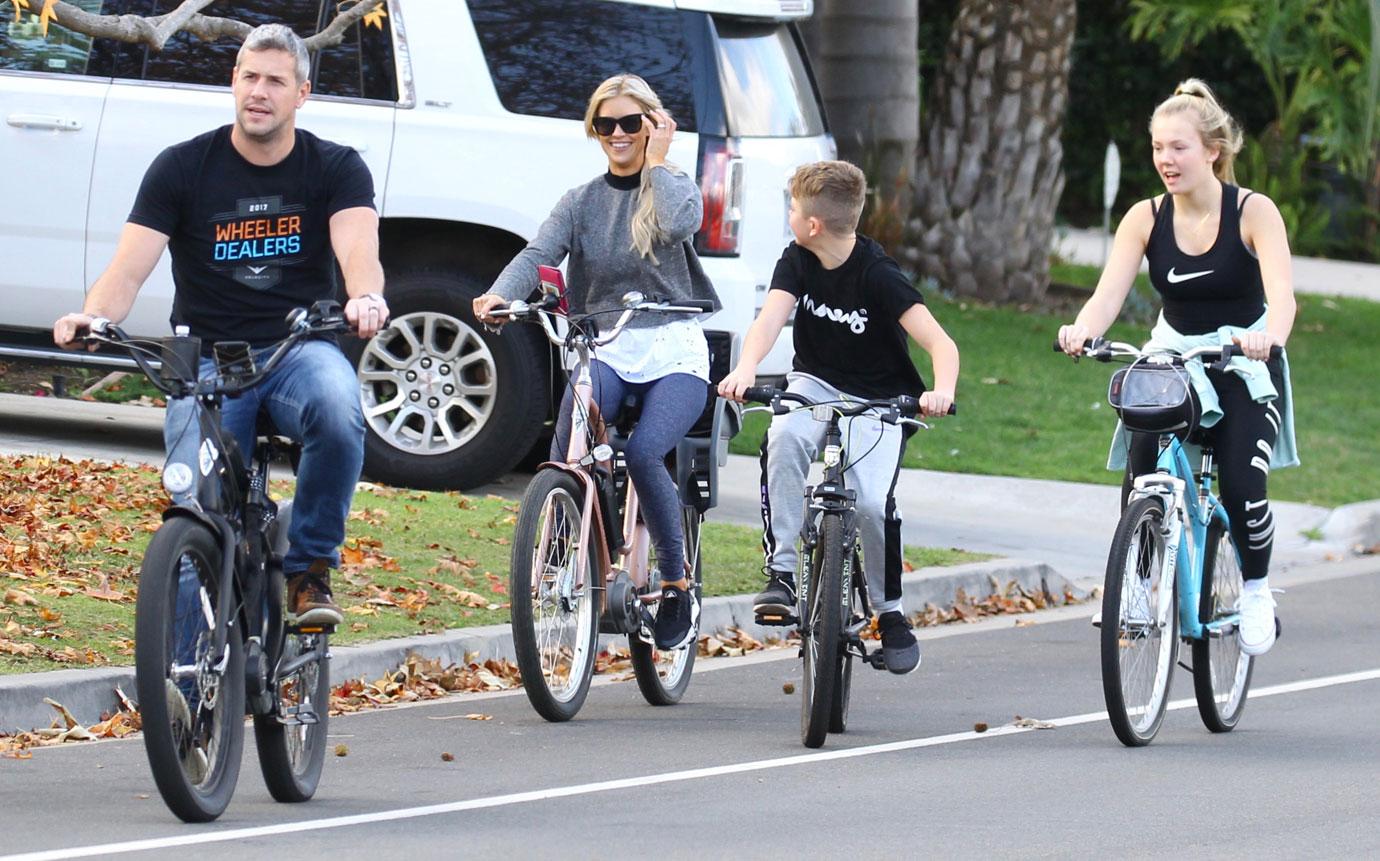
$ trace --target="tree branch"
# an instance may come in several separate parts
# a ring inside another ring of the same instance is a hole
[[[162,21],[155,27],[155,37],[157,41],[156,50],[161,50],[171,36],[180,30],[203,9],[214,0],[185,0],[176,9],[164,16]]]
[[[308,51],[315,51],[340,44],[345,31],[360,20],[367,14],[382,4],[385,0],[359,0],[348,10],[337,15],[325,29],[305,40]]]
[[[96,38],[107,38],[126,43],[147,45],[154,51],[161,51],[175,33],[185,31],[208,43],[226,37],[242,42],[253,28],[243,21],[199,14],[215,0],[184,0],[171,12],[164,15],[147,17],[135,15],[100,15],[91,13],[64,0],[57,0],[53,7],[57,22],[66,29]],[[314,51],[340,44],[346,30],[382,4],[385,0],[358,0],[346,11],[339,13],[324,30],[304,40],[308,50]]]

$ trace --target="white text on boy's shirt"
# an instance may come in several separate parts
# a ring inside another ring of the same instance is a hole
[[[804,309],[815,316],[847,325],[854,334],[864,334],[868,321],[866,309],[856,310],[846,312],[840,309],[834,309],[823,303],[818,303],[807,293],[801,299]]]

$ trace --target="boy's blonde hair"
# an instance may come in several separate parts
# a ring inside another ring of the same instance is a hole
[[[863,171],[851,163],[835,160],[828,160],[802,165],[797,168],[789,183],[789,193],[797,200],[802,215],[819,218],[828,232],[835,235],[848,235],[855,232],[864,205],[867,183]]]

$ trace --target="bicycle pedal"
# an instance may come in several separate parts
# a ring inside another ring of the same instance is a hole
[[[759,625],[768,626],[792,626],[798,624],[798,617],[793,614],[769,613],[760,613],[755,615],[754,621]]]
[[[881,648],[874,650],[863,657],[863,661],[875,669],[882,670],[886,669]]]
[[[335,633],[336,626],[332,624],[324,625],[317,625],[309,624],[307,625],[287,625],[284,630],[288,635],[302,635],[331,634]]]

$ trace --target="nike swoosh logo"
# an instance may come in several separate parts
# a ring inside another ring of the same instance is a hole
[[[1182,274],[1176,274],[1172,266],[1166,277],[1169,283],[1176,284],[1206,275],[1211,274],[1215,270],[1208,270],[1197,272]]]

